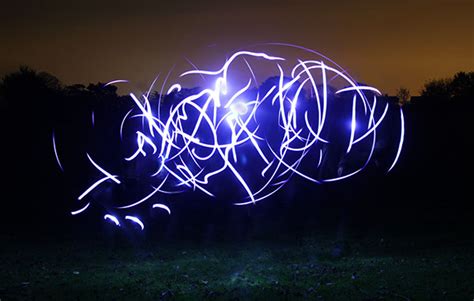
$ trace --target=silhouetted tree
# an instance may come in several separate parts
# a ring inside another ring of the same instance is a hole
[[[65,94],[68,96],[75,96],[83,94],[87,92],[87,90],[85,86],[81,84],[72,84],[74,85],[66,86],[65,89]]]
[[[19,71],[8,74],[3,78],[0,84],[0,95],[8,101],[12,101],[16,99],[27,99],[30,97],[46,96],[55,93],[59,92],[62,88],[60,81],[57,78],[50,74],[45,72],[38,72],[26,66],[21,66]]]
[[[457,72],[454,76],[451,82],[451,92],[453,98],[472,98],[474,95],[474,72]]]
[[[465,99],[472,98],[474,94],[474,72],[457,72],[452,78],[438,79],[432,80],[426,83],[425,84],[423,89],[420,94],[425,97],[441,98],[446,99]]]
[[[404,87],[399,87],[401,88],[397,89],[396,94],[397,98],[398,98],[400,106],[401,105],[403,105],[409,102],[410,98],[410,93],[409,89],[408,89]]]
[[[87,90],[92,93],[96,97],[100,99],[109,98],[116,98],[118,97],[117,92],[117,87],[113,85],[106,85],[100,82],[96,84],[90,84],[87,86]]]

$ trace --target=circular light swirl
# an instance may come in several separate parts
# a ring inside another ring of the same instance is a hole
[[[169,83],[166,78],[161,89],[167,88],[167,95],[161,95],[156,108],[150,99],[150,90],[143,94],[129,93],[135,107],[124,116],[120,129],[120,136],[126,130],[135,132],[136,149],[123,159],[130,163],[146,159],[155,166],[154,171],[148,175],[153,183],[148,193],[122,206],[115,207],[114,211],[125,210],[149,202],[163,194],[178,193],[189,189],[198,190],[214,198],[220,182],[232,187],[241,196],[234,205],[254,204],[272,195],[285,186],[292,176],[298,176],[315,183],[334,182],[348,178],[362,171],[373,158],[377,141],[377,130],[389,112],[389,103],[378,98],[382,94],[376,88],[356,83],[347,73],[330,60],[291,60],[261,52],[237,51],[230,56],[219,70],[194,69],[182,73],[175,82]],[[101,176],[78,197],[85,205],[71,213],[76,215],[88,209],[92,201],[88,197],[92,191],[100,189],[104,181],[121,185],[121,177],[105,170],[87,154],[88,159]],[[331,177],[322,177],[320,170],[332,163],[327,157],[330,152],[345,139],[344,156],[350,159],[353,152],[357,158],[351,168],[346,168]],[[397,151],[389,166],[388,172],[396,165],[402,149],[405,129],[403,111],[399,108],[399,139]],[[108,212],[103,218],[119,227],[128,220],[143,229],[145,224],[136,216],[127,215],[121,220]],[[260,71],[252,67],[254,62],[277,75],[260,85],[255,75]],[[183,90],[181,82],[201,76],[205,81],[204,88]],[[344,117],[335,110],[338,101],[349,105],[349,116]],[[340,137],[334,137],[332,127],[347,123],[346,132]],[[167,205],[153,202],[150,207],[172,212]],[[61,169],[65,166],[60,162],[56,146],[56,139],[53,133],[53,143],[55,156]],[[141,119],[141,127],[130,121],[137,118]],[[122,79],[107,84],[128,82]],[[342,88],[334,88],[336,81]]]

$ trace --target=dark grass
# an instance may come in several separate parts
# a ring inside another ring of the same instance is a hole
[[[316,236],[296,241],[220,243],[162,243],[138,242],[81,241],[56,242],[52,241],[20,242],[6,238],[2,239],[0,266],[0,297],[1,301],[26,299],[43,300],[158,300],[164,299],[189,300],[418,300],[474,300],[474,243],[468,236],[463,239],[455,239],[443,236],[390,238],[375,235],[371,237],[355,237],[335,242],[334,237]]]

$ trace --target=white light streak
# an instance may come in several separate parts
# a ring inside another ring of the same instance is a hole
[[[144,230],[144,225],[142,221],[138,218],[134,216],[127,216],[129,215],[125,216],[125,219],[130,220],[135,223],[139,225],[140,226],[142,231]]]
[[[240,51],[234,53],[216,70],[199,69],[188,60],[194,69],[182,72],[175,81],[186,80],[195,75],[201,76],[204,85],[194,92],[178,93],[173,99],[181,97],[169,106],[169,112],[161,112],[160,104],[162,96],[182,91],[182,82],[173,82],[171,69],[162,81],[156,112],[152,107],[149,96],[160,76],[157,76],[146,93],[129,93],[134,105],[123,117],[119,130],[121,140],[124,133],[135,133],[134,149],[127,151],[124,164],[134,164],[139,160],[157,166],[145,178],[150,179],[153,190],[124,206],[113,208],[125,210],[147,203],[156,195],[180,193],[187,189],[198,190],[214,198],[213,178],[226,176],[226,182],[245,193],[235,205],[254,204],[271,196],[284,187],[292,176],[298,176],[315,183],[335,182],[346,179],[362,171],[371,159],[375,149],[376,131],[384,120],[389,108],[388,102],[381,114],[376,111],[380,91],[373,87],[358,84],[336,63],[316,52],[297,46],[275,43],[271,45],[297,48],[318,56],[321,60],[293,60],[260,52]],[[352,150],[358,142],[357,153],[363,152],[364,163],[337,177],[320,178],[321,170],[340,162],[327,162],[331,156],[331,143],[339,143],[342,136],[348,147],[335,157],[348,157],[356,152]],[[87,188],[77,199],[81,200],[108,180],[121,184],[118,175],[113,175],[100,166],[87,154],[92,165],[104,175]],[[256,77],[257,70],[253,64],[257,60],[271,70],[278,72],[273,83],[262,92]],[[340,137],[333,137],[329,134],[334,124],[346,123],[350,117],[351,123],[350,130]],[[400,109],[401,126],[399,143],[396,155],[388,171],[396,165],[403,146],[405,130],[403,113]],[[352,98],[351,114],[344,115],[331,108]],[[144,223],[137,217],[126,214],[125,219],[132,221],[144,229]],[[53,148],[58,165],[63,170],[58,154],[55,137],[53,132]],[[172,213],[167,205],[155,203],[151,206]],[[103,217],[120,226],[119,220],[113,215],[107,214]],[[131,118],[142,118],[141,128],[134,122],[125,122]],[[341,83],[339,89],[331,87],[332,81],[337,78]],[[89,207],[92,201],[84,207],[70,214],[80,214]],[[372,137],[372,144],[360,143],[368,136]],[[125,80],[114,80],[104,85],[129,82]],[[165,95],[163,87],[169,87]],[[370,94],[373,104],[367,100]],[[304,170],[302,166],[312,166]]]

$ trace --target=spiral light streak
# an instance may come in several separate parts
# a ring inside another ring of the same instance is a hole
[[[403,147],[404,137],[405,133],[404,118],[403,111],[404,110],[400,109],[400,123],[401,127],[400,132],[400,140],[396,156],[392,164],[388,170],[389,173],[395,166],[398,161],[401,151]]]
[[[129,93],[134,106],[123,118],[119,130],[120,138],[124,140],[124,131],[135,133],[136,147],[123,158],[128,163],[145,162],[154,168],[146,180],[153,182],[150,191],[125,205],[113,207],[114,210],[127,210],[174,193],[180,193],[187,189],[198,190],[212,197],[220,197],[216,187],[224,178],[226,185],[232,184],[232,194],[244,194],[233,203],[239,205],[254,204],[271,196],[284,187],[292,176],[298,176],[317,184],[344,180],[364,170],[376,153],[377,132],[389,113],[389,105],[378,98],[381,94],[378,89],[365,85],[358,85],[340,66],[316,52],[298,47],[324,58],[324,60],[293,60],[260,52],[240,51],[233,53],[218,70],[200,70],[193,64],[194,69],[183,72],[177,77],[177,81],[202,77],[206,85],[198,89],[183,89],[183,82],[170,82],[171,69],[162,83],[156,111],[151,108],[150,92],[157,81],[158,75],[146,94]],[[105,176],[97,180],[79,196],[77,200],[87,199],[87,205],[71,214],[78,214],[86,210],[90,205],[89,193],[100,188],[102,183],[111,181],[121,185],[117,175],[113,175],[100,166],[87,154],[90,163]],[[340,143],[344,144],[338,155],[358,163],[355,167],[343,169],[343,173],[322,177],[320,171],[324,169],[337,169],[339,163],[329,161],[328,154],[339,148]],[[278,74],[273,80],[259,87],[257,74],[261,73],[252,66],[257,61]],[[400,108],[400,136],[396,153],[388,171],[392,170],[399,159],[403,145],[405,129],[403,112]],[[330,133],[347,123],[351,125],[341,137]],[[137,216],[125,215],[125,219],[138,224],[143,231],[145,225]],[[172,214],[167,205],[154,202],[151,208],[160,208]],[[118,219],[114,215],[107,214],[103,217],[120,226]],[[346,106],[350,112],[349,117],[334,109]],[[53,134],[54,151],[59,167],[63,169],[57,153],[55,138]],[[116,80],[106,84],[125,83],[125,80]],[[141,118],[141,126],[132,120],[136,118]],[[335,89],[336,81],[341,88]]]
[[[109,179],[113,181],[118,184],[122,183],[117,179],[117,176],[112,175],[106,171],[94,162],[88,153],[87,156],[89,160],[94,166],[95,167],[106,176],[98,180],[83,192],[78,198],[78,200],[82,200],[83,198],[97,187],[102,183],[108,181]]]
[[[116,217],[112,215],[108,214],[104,215],[104,220],[107,220],[108,219],[113,222],[116,226],[120,226],[120,223]]]
[[[78,210],[74,211],[71,212],[71,215],[76,215],[81,213],[87,209],[90,205],[90,202],[88,202],[84,207]]]
[[[52,139],[53,149],[56,161],[61,171],[64,171],[64,169],[59,158],[57,150],[55,134],[53,131],[52,135]]]
[[[129,215],[125,216],[125,219],[130,220],[135,223],[139,225],[141,228],[141,230],[144,230],[144,225],[142,221],[138,218],[134,216],[127,216]]]
[[[168,206],[167,206],[163,204],[154,204],[153,203],[152,208],[160,208],[168,212],[168,214],[171,214],[171,211]]]

